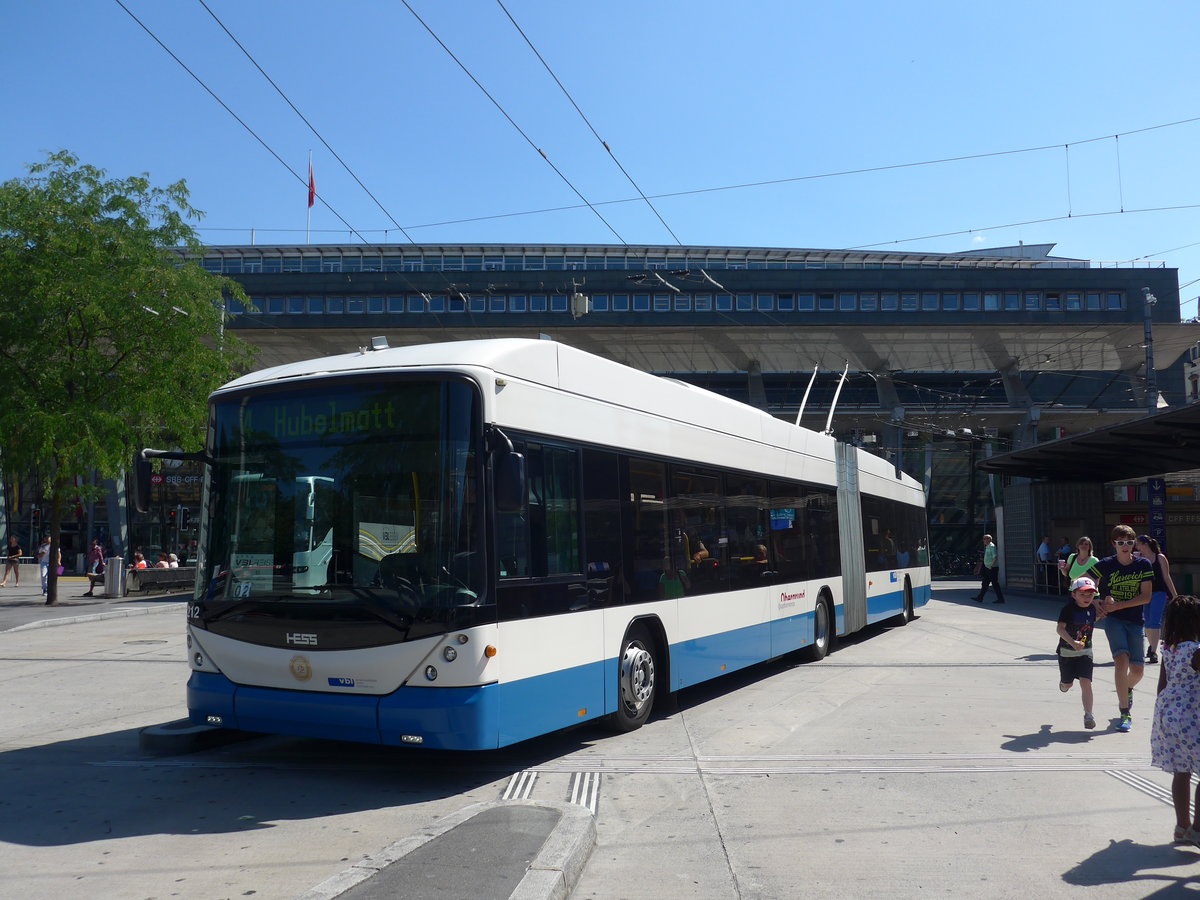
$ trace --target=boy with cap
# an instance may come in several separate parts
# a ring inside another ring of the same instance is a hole
[[[1093,603],[1097,593],[1097,586],[1091,578],[1084,576],[1074,580],[1070,586],[1072,600],[1065,605],[1059,614],[1056,629],[1059,639],[1057,651],[1060,674],[1060,692],[1068,692],[1077,678],[1080,682],[1082,703],[1084,708],[1084,728],[1094,729],[1092,680],[1093,670],[1092,636],[1097,618],[1097,611]]]

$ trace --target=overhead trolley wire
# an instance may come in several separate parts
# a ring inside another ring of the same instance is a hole
[[[567,186],[583,201],[583,205],[590,209],[617,239],[622,245],[628,245],[624,239],[596,208],[551,160],[547,154],[533,141],[475,76],[412,7],[407,0],[400,0],[404,5],[430,35],[480,90],[520,135],[543,159]]]
[[[363,182],[353,170],[332,147],[317,129],[304,115],[243,45],[231,32],[222,21],[203,0],[198,0],[199,3],[288,105],[330,153],[342,166],[375,204],[411,243],[416,243],[413,239]]]
[[[302,185],[308,186],[308,180],[294,169],[260,136],[236,113],[194,72],[140,19],[120,0],[113,0],[137,24],[227,112]],[[367,239],[356,229],[322,197],[321,201],[351,232],[367,243]]]
[[[679,245],[683,244],[638,184],[619,161],[608,143],[600,135],[567,89],[501,0],[496,0],[499,6],[542,64],[595,137],[642,199]]]

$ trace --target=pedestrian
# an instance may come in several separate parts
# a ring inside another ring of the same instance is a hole
[[[168,568],[180,568],[180,563],[178,555],[174,553],[169,553],[167,559],[168,557]]]
[[[41,592],[44,596],[48,594],[48,578],[50,559],[51,540],[48,534],[43,537],[42,542],[38,545],[36,553],[36,559],[39,569]]]
[[[98,539],[93,539],[87,555],[87,570],[88,574],[98,574],[102,569],[104,557],[104,553],[102,548]]]
[[[1176,818],[1174,842],[1200,845],[1200,784],[1192,797],[1191,782],[1193,773],[1200,773],[1200,599],[1192,595],[1175,596],[1167,606],[1162,633],[1162,657],[1151,737],[1152,764],[1172,774],[1172,797]],[[1193,811],[1189,814],[1189,801]]]
[[[1066,560],[1073,550],[1067,537],[1064,536],[1061,540],[1059,548],[1056,555],[1059,560]]]
[[[1131,713],[1134,688],[1144,675],[1144,644],[1143,607],[1150,602],[1154,568],[1149,561],[1134,556],[1135,533],[1128,525],[1117,525],[1110,533],[1115,554],[1103,559],[1095,566],[1101,575],[1098,585],[1102,598],[1099,611],[1104,617],[1104,627],[1114,662],[1114,678],[1120,716],[1118,731],[1129,732],[1132,727]]]
[[[1042,538],[1036,552],[1036,558],[1039,563],[1047,564],[1053,561],[1053,552],[1050,545],[1050,540],[1048,536]]]
[[[1067,556],[1065,560],[1059,562],[1059,570],[1069,583],[1085,575],[1091,578],[1099,585],[1100,574],[1096,567],[1100,560],[1094,555],[1092,540],[1087,536],[1081,536],[1076,543],[1076,551]]]
[[[983,551],[982,559],[976,568],[976,573],[981,575],[981,585],[978,594],[973,598],[975,602],[982,603],[990,584],[996,593],[995,605],[1006,603],[999,582],[998,550],[991,535],[986,533],[982,539]]]
[[[1157,664],[1159,660],[1157,655],[1163,615],[1168,599],[1177,594],[1170,572],[1169,561],[1163,553],[1157,540],[1144,534],[1137,537],[1135,547],[1141,557],[1150,561],[1153,567],[1154,577],[1152,585],[1151,600],[1145,609],[1144,618],[1145,632],[1148,644],[1148,649],[1146,658],[1148,663]]]
[[[20,580],[19,559],[22,554],[22,550],[16,537],[10,535],[8,542],[8,547],[6,548],[5,567],[3,578],[0,582],[0,587],[6,587],[9,574],[12,573],[15,577],[15,586],[19,586]]]
[[[1096,583],[1086,575],[1078,578],[1070,584],[1071,599],[1059,613],[1056,632],[1059,637],[1057,652],[1060,675],[1059,690],[1065,693],[1070,690],[1075,680],[1079,680],[1084,713],[1083,725],[1087,729],[1094,729],[1092,677],[1094,664],[1092,637],[1097,618],[1097,611],[1093,604],[1097,591]]]

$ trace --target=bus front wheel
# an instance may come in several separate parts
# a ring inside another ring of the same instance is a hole
[[[612,719],[613,729],[619,732],[629,732],[641,727],[649,717],[653,705],[656,686],[656,674],[655,645],[647,630],[641,626],[636,626],[626,635],[618,662],[618,687],[617,708]]]

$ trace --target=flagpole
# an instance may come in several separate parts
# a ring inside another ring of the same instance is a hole
[[[311,244],[311,212],[313,204],[314,183],[312,164],[312,152],[310,148],[308,164],[309,186],[306,231],[306,244]]]

